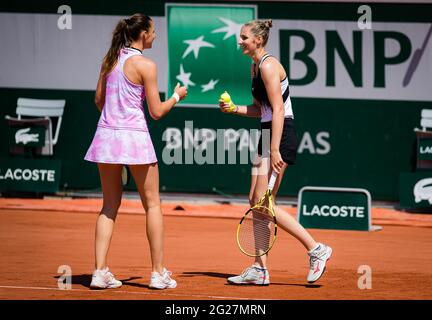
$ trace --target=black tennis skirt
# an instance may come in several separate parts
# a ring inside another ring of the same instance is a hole
[[[297,153],[297,138],[295,129],[294,124],[294,119],[290,118],[285,118],[284,123],[283,131],[279,148],[282,159],[287,164],[291,165],[295,164],[296,157]],[[271,130],[272,122],[270,121],[268,122],[261,122],[261,133],[259,142],[258,147],[258,153],[261,157],[263,155],[262,144],[262,136],[263,138],[262,129],[270,129],[270,140],[272,134]],[[264,155],[270,154],[270,144],[267,151],[267,148],[264,149]]]

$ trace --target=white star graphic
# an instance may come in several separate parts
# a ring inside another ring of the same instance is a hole
[[[225,32],[224,40],[232,36],[236,36],[236,44],[239,48],[238,43],[242,24],[239,24],[232,21],[231,20],[220,17],[219,18],[220,20],[225,23],[225,26],[214,30],[213,29],[212,33],[220,33]]]
[[[210,90],[214,90],[215,85],[219,82],[219,79],[215,80],[212,79],[209,81],[210,82],[204,85],[201,85],[202,89],[201,93],[202,92],[205,92]]]
[[[197,60],[198,56],[199,50],[201,47],[209,47],[213,48],[215,46],[214,45],[208,42],[204,41],[203,42],[204,36],[201,36],[193,40],[186,40],[182,42],[189,44],[187,45],[189,45],[183,54],[182,58],[185,58],[189,53],[193,51],[194,55]]]
[[[182,82],[184,86],[188,87],[189,85],[191,86],[195,86],[195,83],[194,83],[189,79],[191,75],[191,73],[185,73],[184,69],[182,64],[180,64],[180,74],[177,75],[176,78],[177,79]]]

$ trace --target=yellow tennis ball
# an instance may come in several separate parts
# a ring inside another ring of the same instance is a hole
[[[225,103],[229,104],[231,102],[231,98],[229,94],[228,94],[226,90],[222,95],[221,93],[220,99],[224,101]]]
[[[230,106],[227,111],[230,112],[234,112],[235,108],[235,105],[232,103],[230,95],[229,95],[226,90],[220,97],[220,99]]]

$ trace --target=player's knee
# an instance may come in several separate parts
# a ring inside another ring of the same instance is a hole
[[[160,208],[160,203],[154,203],[150,204],[144,205],[144,209],[147,215],[151,214],[153,217],[156,213],[156,215],[162,215],[161,206]]]
[[[144,198],[144,207],[146,211],[150,209],[155,207],[160,206],[160,197],[158,192],[149,192],[148,194],[147,192]]]
[[[102,211],[101,209],[101,213],[105,215],[110,218],[114,219],[116,215],[121,204],[121,200],[117,201],[104,201]]]
[[[146,203],[144,204],[144,208],[147,213],[152,212],[161,212],[160,207],[160,200],[159,202],[155,201],[155,202]]]

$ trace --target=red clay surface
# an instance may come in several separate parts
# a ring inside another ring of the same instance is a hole
[[[100,291],[89,290],[89,286],[93,265],[94,230],[97,213],[101,206],[101,199],[71,200],[65,199],[33,200],[0,198],[0,299],[129,299],[162,300],[266,299],[432,299],[432,215],[404,213],[388,209],[372,208],[373,224],[382,225],[384,230],[371,232],[310,229],[311,234],[318,240],[332,246],[334,254],[322,279],[312,285],[307,284],[308,259],[305,250],[297,240],[282,231],[268,259],[272,285],[267,287],[231,286],[226,284],[226,277],[238,273],[252,261],[238,251],[235,241],[235,231],[238,219],[246,209],[247,205],[207,205],[184,203],[167,203],[163,205],[165,220],[165,263],[179,284],[176,289],[156,291],[147,288],[150,274],[150,259],[145,230],[145,216],[138,200],[123,200],[118,217],[109,257],[110,270],[125,284],[120,288]],[[58,267],[66,264],[72,269],[72,290],[58,290]],[[370,266],[372,273],[372,288],[360,290],[358,286],[359,278],[363,275],[357,272],[361,265]],[[285,207],[294,216],[295,208]],[[179,205],[185,210],[173,210]]]

